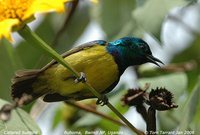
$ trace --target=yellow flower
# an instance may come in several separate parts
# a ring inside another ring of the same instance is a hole
[[[64,3],[68,1],[73,1],[71,0],[0,0],[0,39],[4,37],[10,40],[11,40],[11,31],[18,29],[24,25],[25,23],[29,22],[34,19],[34,14],[38,13],[51,12],[51,11],[62,12],[65,10],[64,5]]]
[[[92,2],[96,4],[100,1],[98,0],[89,0]]]

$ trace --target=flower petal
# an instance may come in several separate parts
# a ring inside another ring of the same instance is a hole
[[[98,4],[99,2],[99,0],[89,0],[95,4]]]
[[[18,23],[19,25],[19,20],[17,19],[6,19],[2,21],[0,21],[0,39],[2,39],[4,37],[8,39],[9,41],[13,41],[12,40],[11,34],[13,26],[17,25]]]
[[[35,0],[26,12],[23,18],[23,20],[25,20],[31,16],[36,13],[42,13],[54,11],[59,12],[64,12],[65,9],[64,4],[65,2],[70,1],[72,0]]]

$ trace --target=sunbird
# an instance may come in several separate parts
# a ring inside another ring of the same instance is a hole
[[[77,71],[85,74],[87,82],[96,90],[103,95],[111,91],[117,85],[119,81],[121,76],[128,66],[140,65],[149,62],[159,66],[158,62],[163,64],[163,62],[153,56],[149,46],[146,42],[139,38],[133,37],[123,37],[125,38],[118,39],[112,42],[107,42],[103,40],[97,40],[86,43],[80,46],[74,48],[68,51],[62,55],[65,61],[66,61]],[[40,97],[43,96],[43,100],[46,102],[51,102],[71,100],[76,100],[76,101],[95,97],[86,87],[84,83],[78,83],[74,81],[78,79],[70,72],[65,67],[54,60],[53,60],[48,64],[41,69],[31,70],[23,70],[16,72],[15,76],[12,80],[12,84],[11,88],[14,101],[19,101],[25,94],[32,98],[27,99],[24,104],[27,104]]]

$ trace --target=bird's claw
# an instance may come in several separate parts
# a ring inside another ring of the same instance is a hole
[[[100,97],[96,102],[97,105],[99,105],[103,106],[107,104],[108,102],[108,97],[105,95],[101,95],[101,99]]]
[[[80,73],[80,77],[75,79],[75,83],[79,83],[80,82],[85,83],[86,81],[86,77],[85,73],[81,72]]]

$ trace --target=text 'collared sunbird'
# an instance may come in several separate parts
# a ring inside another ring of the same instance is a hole
[[[161,61],[153,56],[148,44],[141,39],[133,37],[126,37],[110,42],[99,40],[93,41],[72,49],[63,54],[63,57],[76,71],[85,73],[88,83],[101,94],[104,94],[109,92],[119,83],[120,77],[123,73],[127,67],[134,65],[138,65],[149,62],[153,63],[159,66],[157,62],[162,63]],[[43,68],[38,70],[34,70],[18,71],[12,81],[12,96],[15,101],[17,101],[24,95],[28,95],[32,97],[25,103],[29,103],[35,99],[39,97],[44,96],[43,100],[47,102],[63,101],[68,100],[80,100],[95,97],[86,87],[84,83],[75,83],[76,76],[74,76],[62,65],[53,60]]]

